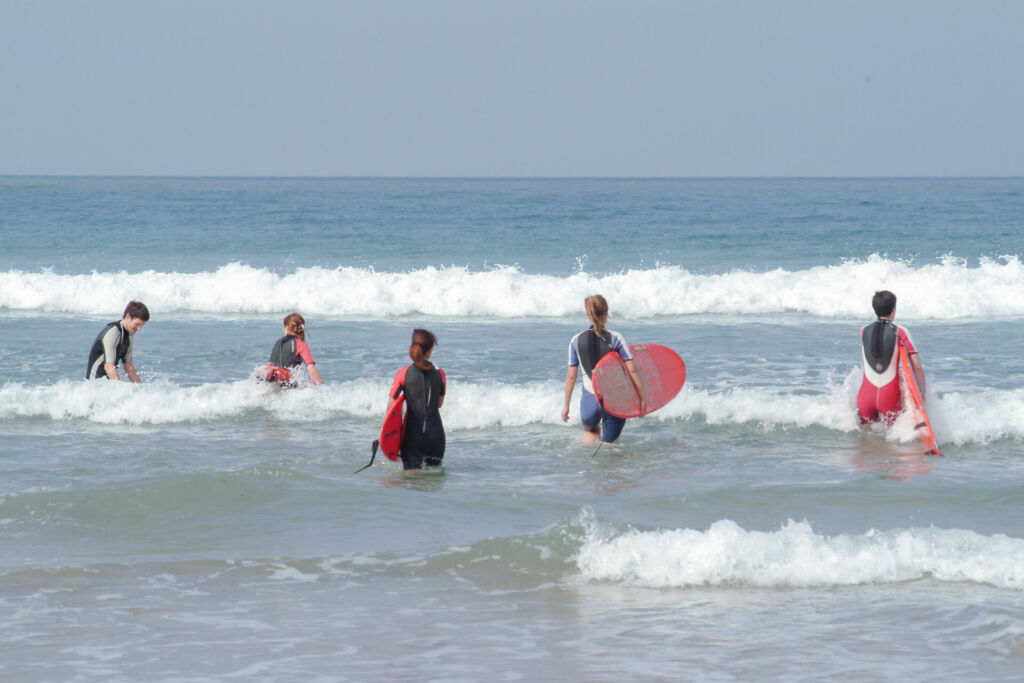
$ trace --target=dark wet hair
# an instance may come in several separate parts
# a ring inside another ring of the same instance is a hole
[[[133,318],[142,320],[148,322],[150,318],[150,314],[146,305],[141,302],[133,300],[129,302],[125,309],[122,318],[130,316]]]
[[[875,292],[872,301],[872,306],[877,316],[882,317],[890,315],[893,311],[895,307],[897,299],[895,294],[887,290],[880,290]]]
[[[437,336],[428,330],[418,328],[413,331],[412,338],[412,342],[409,348],[409,356],[417,366],[425,370],[434,367],[432,363],[424,357],[432,350],[437,341]]]

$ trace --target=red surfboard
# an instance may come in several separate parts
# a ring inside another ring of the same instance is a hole
[[[656,344],[638,344],[630,346],[635,365],[644,384],[646,396],[646,410],[648,414],[664,406],[676,396],[684,384],[686,376],[685,363],[677,353],[668,347]],[[640,400],[620,355],[616,351],[605,355],[594,368],[592,379],[596,397],[606,411],[614,415],[627,418],[640,416]]]
[[[379,440],[381,450],[389,460],[395,461],[399,459],[400,449],[404,434],[404,394],[400,394],[395,400],[384,420],[381,428]]]
[[[925,454],[941,455],[927,414],[923,405],[923,401],[910,366],[908,355],[904,347],[900,344],[899,351],[902,374],[911,399],[911,408],[915,424],[915,430],[927,449]]]

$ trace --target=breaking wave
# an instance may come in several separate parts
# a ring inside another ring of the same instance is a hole
[[[381,420],[390,383],[363,378],[282,392],[252,379],[181,386],[160,380],[135,386],[127,382],[98,382],[63,380],[50,385],[0,384],[0,420],[47,419],[58,421],[80,420],[98,424],[149,425],[218,421],[270,415],[286,421],[313,423],[344,419]],[[761,387],[738,387],[723,391],[712,391],[687,385],[673,401],[644,420],[659,422],[665,430],[688,428],[681,423],[702,423],[712,425],[742,425],[762,431],[815,428],[846,432],[858,431],[855,405],[859,369],[819,393],[795,393]],[[550,381],[504,384],[497,382],[469,382],[449,378],[448,395],[442,412],[446,430],[462,430],[512,427],[536,424],[577,428],[578,399],[572,400],[569,426],[561,421],[562,382]],[[968,394],[950,393],[929,398],[928,408],[939,444],[985,443],[1002,438],[1024,439],[1024,389],[992,390]],[[916,438],[910,414],[903,414],[888,432],[887,438],[908,443]]]
[[[211,272],[94,272],[87,274],[61,274],[48,270],[33,272],[11,270],[0,274],[0,310],[73,313],[87,315],[119,314],[125,300],[144,300],[154,313],[263,314],[297,310],[320,316],[392,317],[417,314],[430,316],[505,318],[578,316],[582,298],[595,292],[614,292],[615,315],[636,318],[714,313],[758,315],[792,313],[829,317],[862,317],[873,291],[883,287],[899,292],[901,319],[957,320],[1024,315],[1024,264],[1019,256],[980,259],[975,265],[951,256],[927,265],[875,257],[803,270],[735,271],[718,274],[697,274],[675,265],[603,274],[576,273],[568,276],[530,274],[510,265],[475,271],[464,267],[432,267],[406,272],[380,272],[365,267],[299,268],[285,275],[235,262]]]
[[[583,579],[626,583],[655,588],[746,586],[773,588],[792,588],[882,584],[929,579],[946,582],[976,582],[1005,589],[1024,590],[1024,540],[999,534],[988,536],[970,530],[930,528],[910,528],[831,536],[815,532],[809,523],[791,521],[774,531],[748,531],[728,519],[715,522],[706,530],[684,529],[614,532],[600,531],[596,522],[590,521],[588,536],[575,560]]]

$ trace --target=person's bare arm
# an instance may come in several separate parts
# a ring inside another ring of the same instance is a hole
[[[324,383],[321,375],[315,364],[311,364],[307,366],[307,367],[311,380],[314,385],[320,385]]]
[[[910,363],[913,374],[921,395],[921,399],[924,400],[926,388],[925,378],[922,365],[919,358],[919,356],[917,353],[910,355]]]
[[[141,383],[141,380],[138,375],[135,366],[129,362],[124,363],[125,372],[131,382],[136,383]]]
[[[646,394],[644,384],[633,360],[627,360],[625,365],[631,380],[640,399],[641,409],[641,417],[646,414]]]
[[[562,413],[562,418],[564,422],[568,422],[570,404],[572,395],[578,375],[579,366],[569,366],[566,374],[564,392],[564,401]]]

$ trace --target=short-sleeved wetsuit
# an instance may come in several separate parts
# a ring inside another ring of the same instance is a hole
[[[303,364],[310,365],[315,364],[311,351],[305,341],[293,335],[286,335],[275,343],[265,370],[265,380],[284,385],[294,386],[292,370]]]
[[[121,361],[128,365],[132,364],[132,348],[134,335],[124,329],[121,321],[116,321],[107,324],[96,338],[91,348],[87,368],[86,379],[107,378],[104,365],[108,363],[117,366]]]
[[[620,334],[607,330],[603,336],[596,335],[592,327],[572,337],[569,347],[568,363],[570,367],[582,366],[584,372],[580,408],[582,422],[588,430],[593,430],[603,420],[603,441],[613,442],[619,437],[627,419],[606,413],[598,403],[593,390],[592,373],[599,360],[605,355],[613,351],[619,353],[624,361],[632,360],[633,356],[625,340]]]
[[[389,394],[390,398],[396,398],[404,392],[406,406],[405,429],[400,451],[404,469],[420,469],[424,466],[440,466],[445,452],[446,438],[439,410],[439,402],[446,392],[446,375],[442,369],[434,367],[424,371],[413,363],[396,372]]]
[[[904,346],[909,356],[917,353],[907,331],[889,321],[881,319],[862,328],[860,334],[863,365],[863,377],[857,400],[860,419],[862,423],[873,422],[881,419],[888,423],[892,422],[902,409],[899,367],[899,346]]]

